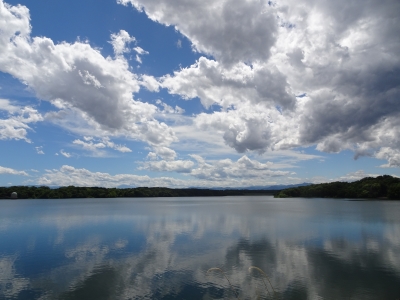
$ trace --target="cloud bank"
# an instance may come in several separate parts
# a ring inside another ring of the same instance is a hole
[[[165,25],[172,25],[190,40],[195,50],[213,57],[201,57],[195,64],[165,76],[160,80],[162,87],[186,100],[198,97],[206,108],[216,105],[221,107],[221,112],[200,114],[196,120],[204,130],[219,130],[226,144],[240,152],[251,151],[263,151],[314,145],[320,151],[336,153],[346,149],[354,151],[356,158],[363,155],[371,155],[389,161],[381,167],[398,166],[398,160],[400,103],[397,99],[400,95],[400,41],[396,30],[400,25],[400,20],[395,11],[399,11],[400,3],[391,1],[350,2],[346,1],[304,1],[300,4],[296,1],[238,1],[222,0],[209,2],[199,1],[160,1],[118,0],[122,5],[130,4],[153,20]],[[249,107],[253,108],[249,117]]]

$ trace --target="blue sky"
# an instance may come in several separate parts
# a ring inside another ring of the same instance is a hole
[[[226,0],[202,1],[132,0],[82,1],[40,0],[0,1],[0,185],[70,185],[97,186],[238,187],[356,179],[384,174],[400,176],[400,63],[399,16],[400,4],[394,1],[303,1],[300,6],[298,1]]]

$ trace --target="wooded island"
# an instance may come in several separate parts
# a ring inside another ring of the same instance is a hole
[[[282,190],[274,196],[278,198],[297,197],[316,197],[339,198],[363,198],[386,199],[400,200],[400,178],[393,177],[389,175],[383,175],[375,178],[367,177],[355,182],[336,182],[316,184],[286,189]]]

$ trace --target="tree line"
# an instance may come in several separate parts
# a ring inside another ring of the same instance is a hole
[[[71,186],[55,188],[51,188],[47,186],[12,186],[10,187],[0,187],[0,198],[5,199],[11,198],[11,193],[16,192],[19,199],[54,199],[77,198],[106,198],[129,197],[180,197],[203,196],[223,196],[246,195],[272,195],[278,192],[277,190],[241,190],[235,189],[219,190],[194,188],[180,189],[175,189],[159,187],[117,188],[93,187],[81,187]]]
[[[281,198],[292,197],[317,197],[340,198],[372,198],[393,199],[400,200],[400,178],[393,177],[389,175],[383,175],[375,178],[369,177],[353,182],[336,182],[317,184],[306,186],[285,189],[276,194],[275,197]]]

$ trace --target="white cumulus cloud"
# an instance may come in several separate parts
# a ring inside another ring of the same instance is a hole
[[[225,65],[229,66],[240,61],[249,62],[268,59],[271,47],[275,41],[275,35],[278,28],[275,9],[266,1],[250,0],[195,0],[191,1],[179,0],[118,0],[117,2],[125,5],[130,4],[140,11],[144,11],[150,19],[166,25],[172,25],[190,40],[197,51],[213,55]]]
[[[110,43],[112,44],[114,51],[115,55],[121,55],[124,53],[129,53],[131,49],[127,47],[128,44],[136,41],[135,37],[131,37],[128,32],[124,30],[121,30],[117,33],[115,33],[111,34],[111,39]],[[138,47],[136,47],[140,49],[142,48]]]
[[[19,175],[28,176],[28,174],[24,171],[20,171],[10,168],[0,166],[0,174],[6,174],[15,175]]]
[[[5,112],[4,116],[0,115],[0,140],[6,140],[11,139],[20,140],[24,140],[27,142],[32,142],[27,138],[28,132],[33,130],[28,124],[43,121],[42,115],[35,109],[29,106],[21,107],[23,106],[16,105],[7,99],[0,99],[0,112]]]
[[[105,57],[88,43],[79,41],[72,43],[63,42],[55,43],[49,38],[31,36],[31,30],[29,10],[24,6],[12,6],[0,1],[0,64],[0,71],[10,74],[31,88],[38,98],[49,101],[57,107],[59,111],[47,113],[46,119],[68,128],[90,128],[101,135],[118,136],[125,136],[144,141],[150,144],[167,144],[176,139],[171,129],[165,123],[160,123],[153,117],[157,110],[156,106],[133,99],[132,94],[138,92],[140,87],[137,75],[129,71],[129,64],[122,54],[129,51],[127,44],[136,40],[123,30],[110,36],[116,57]],[[26,127],[20,126],[19,138],[25,137]],[[5,124],[3,128],[13,126]]]
[[[43,146],[37,146],[39,147],[35,147],[37,154],[44,155],[45,154],[43,150]]]
[[[105,153],[101,152],[102,148],[103,149],[109,148],[120,152],[126,153],[127,152],[132,152],[132,150],[127,147],[123,145],[116,144],[113,142],[107,137],[101,138],[103,139],[97,139],[92,137],[88,137],[84,136],[85,141],[83,141],[79,139],[73,140],[73,144],[81,146],[84,149],[100,156]],[[62,154],[65,156],[63,153]]]
[[[67,152],[62,149],[61,151],[60,149],[60,154],[67,158],[70,158],[71,156],[71,154]]]
[[[171,161],[149,161],[144,163],[143,167],[138,168],[143,170],[145,169],[153,171],[164,172],[171,172],[186,173],[190,173],[194,164],[194,162],[190,160],[175,160]]]
[[[166,177],[151,178],[148,176],[141,176],[129,174],[122,174],[112,175],[108,173],[96,172],[92,172],[84,168],[78,169],[71,166],[65,165],[58,169],[47,170],[38,180],[38,184],[64,186],[72,185],[79,186],[93,186],[114,187],[122,185],[143,186],[165,186],[169,187],[178,186],[184,186],[186,185],[185,181],[175,179]]]

